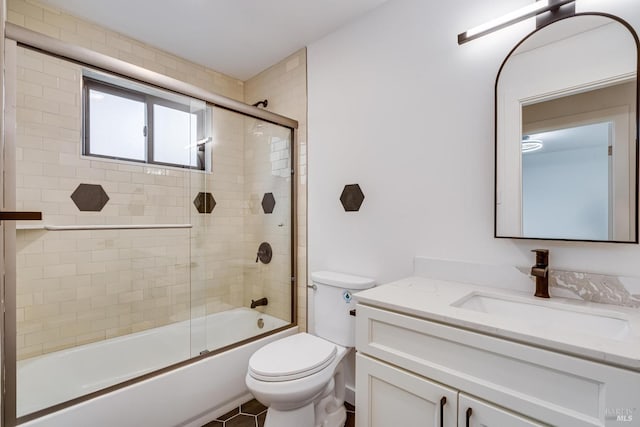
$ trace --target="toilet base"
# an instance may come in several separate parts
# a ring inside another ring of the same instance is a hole
[[[343,427],[346,421],[346,409],[344,405],[344,401],[337,398],[334,394],[333,383],[328,391],[328,394],[321,398],[315,405],[315,427]]]
[[[264,427],[314,427],[314,405],[312,403],[300,408],[289,411],[281,411],[271,408],[268,409]]]
[[[327,405],[317,404],[312,403],[300,408],[289,411],[281,411],[271,408],[268,409],[264,427],[344,427],[346,420],[346,409],[343,405],[330,412],[325,412],[324,414],[316,413],[317,410],[324,410],[328,409]]]
[[[344,405],[330,413],[326,413],[323,421],[314,427],[344,427],[346,420],[346,409]]]

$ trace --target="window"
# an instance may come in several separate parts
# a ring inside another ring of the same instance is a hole
[[[130,82],[126,80],[107,76],[100,80],[84,75],[84,134],[83,155],[205,170],[204,143],[207,139],[205,122],[207,109],[204,102]]]

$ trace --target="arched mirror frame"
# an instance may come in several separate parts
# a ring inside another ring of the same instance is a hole
[[[634,28],[625,20],[617,16],[599,12],[584,12],[561,17],[550,21],[538,27],[526,36],[515,45],[504,59],[497,74],[494,90],[494,210],[494,238],[528,240],[571,241],[585,242],[637,244],[639,235],[638,224],[638,207],[640,153],[639,149],[640,123],[640,85],[638,81],[640,77],[640,40]],[[558,22],[581,16],[599,16],[611,19],[623,25],[634,38],[636,47],[636,84],[635,119],[636,123],[635,130],[635,189],[634,193],[635,219],[635,231],[633,239],[627,240],[598,240],[565,238],[514,236],[498,235],[498,128],[498,88],[501,74],[508,61],[520,46],[540,31]]]

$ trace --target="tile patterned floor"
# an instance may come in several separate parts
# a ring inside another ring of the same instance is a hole
[[[263,427],[265,421],[267,408],[254,399],[243,404],[213,421],[201,427]],[[347,418],[345,427],[355,427],[355,408],[348,403],[344,403],[347,410]]]

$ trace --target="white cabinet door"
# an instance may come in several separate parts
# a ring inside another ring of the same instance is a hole
[[[455,427],[457,423],[457,391],[443,386],[390,365],[380,362],[358,353],[356,359],[356,427],[402,427],[406,426],[417,427]]]
[[[458,427],[503,427],[507,426],[512,427],[541,427],[545,425],[537,423],[508,411],[483,402],[467,395],[463,393],[459,393],[458,410]]]

